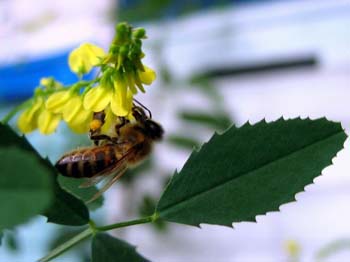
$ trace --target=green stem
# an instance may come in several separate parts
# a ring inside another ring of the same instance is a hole
[[[118,228],[130,226],[140,224],[149,223],[154,221],[154,217],[153,216],[149,216],[149,217],[142,218],[134,220],[126,221],[109,225],[100,227],[98,227],[94,228],[98,231],[106,231]]]
[[[94,221],[90,221],[89,224],[89,228],[88,228],[80,233],[61,245],[52,250],[49,254],[39,260],[39,262],[47,262],[63,253],[83,240],[91,236],[91,235],[95,235],[96,233],[110,230],[134,225],[147,223],[152,222],[154,222],[158,217],[156,213],[154,215],[147,217],[134,220],[126,221],[118,223],[108,225],[100,227],[96,227]]]
[[[69,249],[83,240],[89,237],[93,234],[94,230],[90,227],[80,233],[61,245],[52,250],[49,254],[39,260],[39,262],[47,262],[63,253]]]
[[[32,99],[30,99],[17,106],[12,109],[1,121],[3,124],[7,124],[18,112],[27,107],[29,103],[30,103]]]

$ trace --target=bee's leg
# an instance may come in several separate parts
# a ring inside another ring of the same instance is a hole
[[[101,112],[94,112],[93,115],[93,119],[90,123],[90,127],[89,136],[92,141],[93,139],[93,141],[96,146],[98,145],[100,140],[107,139],[106,137],[102,138],[100,134],[101,128],[104,125],[105,121],[105,112],[103,111],[99,111]]]
[[[125,117],[119,117],[120,124],[119,122],[119,124],[115,126],[115,130],[117,135],[120,136],[120,128],[124,126],[125,124],[129,123],[129,119],[128,121]]]
[[[90,139],[93,140],[95,145],[97,146],[99,142],[99,141],[104,140],[110,141],[113,142],[113,139],[109,136],[102,134],[97,134],[95,135],[90,133]]]

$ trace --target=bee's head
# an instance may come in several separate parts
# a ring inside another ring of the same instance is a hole
[[[147,108],[147,111],[149,115],[147,115],[142,107],[136,106],[134,105],[132,109],[133,111],[133,116],[135,117],[136,121],[140,123],[143,127],[145,135],[152,139],[153,140],[158,140],[162,139],[164,131],[161,125],[151,119],[151,113]]]
[[[145,130],[147,134],[147,136],[154,140],[158,140],[162,139],[164,131],[161,125],[157,123],[151,119],[146,119],[144,122]]]

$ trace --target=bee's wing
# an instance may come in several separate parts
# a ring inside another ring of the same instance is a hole
[[[108,173],[109,175],[115,168],[115,166],[112,166],[112,167],[105,170],[102,171],[104,172],[101,172],[95,175],[90,178],[87,178],[83,183],[79,185],[79,188],[87,188],[93,186],[97,184],[107,177],[108,177]]]
[[[83,183],[80,187],[86,187],[94,185],[100,182],[101,180],[106,179],[106,181],[100,190],[90,199],[85,203],[90,203],[96,199],[103,193],[114,183],[124,174],[128,167],[128,162],[129,158],[133,156],[134,150],[134,148],[130,148],[118,162],[113,166],[97,174],[92,177],[87,181]]]
[[[112,174],[107,177],[102,177],[107,179],[107,180],[102,187],[92,198],[85,202],[87,204],[95,200],[99,197],[108,189],[124,174],[128,167],[127,162],[124,163],[126,164],[123,164],[112,170]]]

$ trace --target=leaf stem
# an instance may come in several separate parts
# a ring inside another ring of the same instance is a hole
[[[130,226],[140,224],[149,223],[154,221],[154,216],[149,216],[147,217],[134,220],[126,221],[117,223],[95,228],[98,231],[106,231],[118,228]]]
[[[63,253],[72,247],[88,237],[93,234],[93,229],[90,227],[80,233],[61,245],[60,245],[54,249],[47,255],[39,260],[39,262],[47,262]]]

